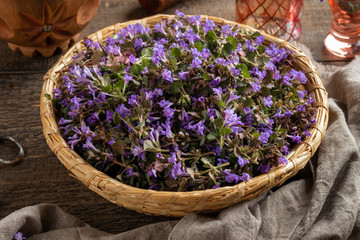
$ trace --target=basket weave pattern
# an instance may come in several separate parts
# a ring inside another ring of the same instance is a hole
[[[318,147],[324,135],[328,121],[328,104],[327,93],[315,68],[302,52],[283,40],[273,37],[262,32],[266,43],[275,43],[292,51],[296,60],[295,67],[301,70],[306,74],[308,81],[305,87],[316,101],[314,105],[317,109],[317,123],[309,129],[311,135],[293,149],[287,157],[290,162],[286,165],[281,165],[268,173],[256,177],[246,182],[242,182],[234,186],[190,192],[175,192],[148,190],[136,188],[122,183],[95,169],[69,147],[66,141],[62,138],[52,104],[45,96],[45,94],[53,95],[53,89],[57,87],[60,80],[59,70],[71,64],[72,57],[84,50],[82,42],[77,43],[45,74],[41,97],[41,118],[43,125],[43,130],[47,143],[58,158],[71,173],[71,175],[83,182],[86,186],[108,200],[120,206],[147,214],[180,217],[192,212],[213,212],[230,206],[241,201],[255,198],[273,187],[281,185],[284,181],[293,176],[305,166]],[[107,37],[112,36],[121,29],[129,25],[138,23],[151,28],[164,18],[169,19],[175,17],[170,15],[157,15],[152,17],[116,24],[105,28],[89,36],[92,41],[105,41]],[[207,17],[216,23],[233,25],[238,23],[214,17],[202,16],[203,20]],[[239,24],[238,25],[253,32],[258,30]]]

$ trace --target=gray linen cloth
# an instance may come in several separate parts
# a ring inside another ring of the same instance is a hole
[[[0,240],[10,239],[18,231],[22,231],[28,240],[62,239],[66,240],[79,239],[121,240],[130,239],[210,240],[229,239],[360,239],[360,159],[359,155],[360,139],[360,64],[360,55],[350,63],[344,67],[325,66],[315,63],[329,94],[330,111],[329,124],[324,139],[315,155],[303,170],[280,188],[271,190],[265,194],[253,200],[243,202],[212,215],[189,214],[178,221],[172,221],[157,223],[119,234],[113,235],[92,228],[85,223],[66,213],[56,205],[44,204],[27,207],[14,212],[0,221]],[[308,56],[312,55],[302,46],[298,45]]]

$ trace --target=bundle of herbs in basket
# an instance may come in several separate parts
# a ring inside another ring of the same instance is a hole
[[[153,30],[139,23],[126,25],[117,32],[113,27],[104,41],[87,38],[71,52],[66,64],[55,67],[57,84],[49,93],[43,91],[54,107],[61,133],[68,146],[96,169],[124,184],[143,189],[184,192],[222,188],[246,183],[276,167],[288,164],[289,152],[316,132],[313,127],[320,118],[322,127],[317,127],[321,137],[314,139],[317,148],[326,127],[327,117],[327,104],[320,104],[325,111],[318,111],[319,107],[313,105],[317,98],[326,100],[321,94],[324,90],[318,76],[313,77],[317,96],[313,97],[307,90],[311,84],[299,65],[305,70],[314,68],[294,57],[306,58],[288,47],[275,44],[272,37],[235,24],[217,23],[216,19],[198,16],[186,16],[178,11],[174,17],[153,18],[157,20],[152,22]],[[314,152],[310,141],[302,150],[310,146],[310,155],[306,154],[306,162]],[[281,172],[291,176],[293,172]],[[145,194],[142,204],[147,203]],[[282,183],[286,178],[279,177]],[[191,210],[200,210],[195,206]]]

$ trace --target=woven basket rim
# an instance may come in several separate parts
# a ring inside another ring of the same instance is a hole
[[[255,181],[260,182],[265,189],[262,193],[275,186],[280,185],[287,179],[296,174],[300,169],[304,167],[316,150],[323,138],[327,127],[328,117],[328,104],[327,93],[314,66],[299,49],[285,41],[274,37],[252,27],[216,17],[201,15],[202,20],[206,19],[210,19],[219,24],[235,24],[243,28],[253,32],[258,31],[264,36],[265,42],[270,43],[274,42],[280,47],[284,47],[293,51],[296,61],[295,66],[302,65],[297,61],[304,61],[307,68],[306,74],[309,81],[314,81],[306,89],[319,92],[314,98],[316,100],[314,104],[318,110],[322,108],[321,124],[317,124],[309,129],[311,135],[301,143],[295,146],[287,156],[288,160],[288,164],[272,168],[270,172],[262,174],[253,178],[246,182],[242,182],[232,186],[227,186],[216,189],[212,189],[198,190],[183,192],[161,191],[137,188],[123,183],[111,177],[96,169],[88,163],[75,152],[68,145],[61,135],[56,120],[51,101],[46,98],[44,94],[49,94],[53,97],[53,89],[57,84],[57,79],[53,76],[57,76],[59,70],[64,67],[71,64],[71,57],[81,52],[83,40],[79,41],[62,56],[44,76],[44,82],[40,100],[41,106],[41,118],[43,126],[43,132],[49,146],[58,158],[72,174],[90,188],[94,181],[98,185],[104,184],[104,186],[96,186],[91,189],[106,198],[106,193],[102,194],[99,191],[106,189],[106,185],[111,182],[115,186],[121,187],[122,191],[125,189],[131,191],[143,191],[147,193],[156,194],[169,198],[181,198],[194,197],[209,194],[216,194],[228,190],[233,192],[242,191],[246,191],[246,186],[250,186]],[[115,24],[102,29],[87,37],[93,40],[105,41],[107,36],[112,36],[122,28],[130,24],[140,23],[150,25],[157,20],[165,18],[170,19],[174,18],[174,15],[163,15],[159,14],[151,17]],[[75,164],[68,162],[64,156],[60,156],[60,153],[68,156],[79,161]],[[320,138],[315,144],[310,140],[313,138],[318,139],[320,133]],[[75,172],[77,168],[83,169],[81,173]],[[285,173],[291,175],[283,179],[282,177]],[[117,202],[116,198],[109,201]],[[132,209],[142,212],[142,209]],[[318,117],[319,113],[316,116],[319,123]],[[148,214],[152,212],[144,212]]]

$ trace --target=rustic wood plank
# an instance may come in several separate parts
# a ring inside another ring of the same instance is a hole
[[[152,223],[171,219],[163,217],[148,216],[121,208],[109,202],[88,189],[77,180],[70,177],[65,169],[48,147],[42,134],[42,127],[39,114],[39,102],[43,76],[46,72],[59,58],[61,54],[57,54],[50,58],[43,58],[39,57],[32,59],[23,56],[10,50],[5,41],[0,41],[0,135],[9,135],[20,141],[25,150],[24,162],[17,166],[0,171],[0,219],[22,207],[35,204],[48,202],[57,204],[65,210],[96,228],[113,233],[121,232]],[[305,0],[302,19],[303,25],[303,31],[300,42],[310,47],[315,60],[329,64],[343,65],[348,62],[328,54],[323,46],[323,40],[329,29],[332,16],[327,1],[322,3],[317,0]],[[119,22],[146,17],[151,15],[141,8],[137,0],[103,0],[97,13],[92,22],[81,32],[81,36],[85,36],[105,27]],[[172,14],[178,9],[188,14],[206,14],[233,20],[235,19],[234,1],[202,0],[184,0],[166,9],[161,13]]]

